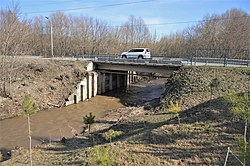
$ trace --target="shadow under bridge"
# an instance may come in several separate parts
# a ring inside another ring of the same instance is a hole
[[[106,61],[99,62],[101,61],[97,62],[94,62],[94,68],[96,72],[97,70],[98,76],[98,92],[96,93],[100,94],[104,93],[108,91],[122,87],[126,87],[128,86],[135,81],[135,78],[137,75],[144,76],[144,75],[140,73],[156,73],[160,75],[157,77],[163,77],[165,78],[170,76],[173,72],[178,70],[181,66],[180,64],[167,64],[147,63],[133,62],[135,63],[127,62],[115,62]]]

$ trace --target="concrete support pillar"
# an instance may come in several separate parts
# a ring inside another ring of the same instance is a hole
[[[121,75],[117,74],[117,78],[116,82],[117,84],[117,88],[120,88],[121,87],[120,76]]]
[[[98,73],[94,72],[92,74],[92,97],[96,96],[97,92],[97,81],[98,83],[97,78],[97,74]]]
[[[134,71],[131,71],[131,83],[134,83]]]
[[[105,87],[106,85],[105,86],[106,80],[106,74],[104,72],[102,75],[102,82],[101,80],[102,85],[101,89],[101,93],[105,93],[106,91]]]
[[[86,77],[87,91],[87,99],[89,99],[89,90],[90,92],[89,83],[89,73]]]
[[[128,87],[128,74],[126,74],[122,76],[123,80],[122,78],[123,86],[124,87]]]
[[[84,78],[83,83],[84,84],[83,91],[83,100],[87,99],[87,93],[88,89],[87,84],[87,78]]]
[[[102,73],[100,72],[98,72],[98,84],[97,82],[98,86],[98,92],[96,93],[101,94],[102,92]]]
[[[88,99],[89,99],[93,96],[92,93],[93,92],[92,89],[93,89],[92,85],[92,81],[93,77],[91,72],[88,77],[89,77],[89,84],[88,82],[89,86],[89,94]]]
[[[112,90],[113,88],[113,74],[111,72],[109,75],[109,90]]]
[[[83,101],[84,99],[84,85],[80,85],[80,101]]]
[[[127,78],[127,87],[130,86],[131,83],[135,82],[135,72],[133,71],[128,71]]]
[[[131,80],[130,71],[128,71],[127,78],[127,82],[126,80],[127,84],[127,87],[131,86],[130,85]]]

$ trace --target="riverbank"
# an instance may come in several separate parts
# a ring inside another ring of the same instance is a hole
[[[243,131],[243,123],[238,121],[234,121],[229,111],[229,107],[224,101],[223,97],[231,91],[238,92],[245,92],[248,88],[249,69],[242,69],[203,67],[185,67],[171,76],[166,86],[165,94],[162,98],[161,103],[156,109],[145,109],[145,107],[130,107],[122,108],[108,112],[105,117],[100,119],[92,126],[91,135],[86,133],[69,138],[64,141],[48,142],[33,149],[33,162],[37,165],[84,165],[88,164],[93,165],[105,155],[105,149],[109,152],[112,160],[118,165],[223,165],[228,147],[235,148],[235,139],[242,135]],[[12,159],[1,164],[3,165],[27,165],[29,161],[27,149],[19,148],[12,151]],[[180,115],[181,123],[182,124],[178,125],[178,120],[174,114],[166,112],[165,108],[169,100],[181,100],[183,103],[183,111]],[[101,135],[110,129],[123,132],[122,135],[114,139],[112,143],[108,143]],[[214,78],[218,78],[222,85],[211,95],[209,85]],[[228,161],[228,165],[238,165],[238,161],[231,156]],[[98,145],[104,148],[103,156],[97,156],[98,149]]]
[[[48,60],[42,59],[14,57],[9,59],[5,67],[12,72],[5,73],[7,72],[2,73],[2,77],[4,76],[9,79],[6,83],[4,80],[0,79],[0,85],[5,85],[5,89],[7,93],[7,97],[0,96],[0,119],[4,119],[14,117],[20,115],[20,113],[25,92],[28,92],[36,103],[40,111],[41,110],[47,110],[56,106],[62,106],[65,104],[66,100],[70,94],[72,94],[75,89],[76,83],[80,82],[83,77],[87,74],[86,67],[89,62],[71,61]],[[1,94],[4,92],[0,90]]]

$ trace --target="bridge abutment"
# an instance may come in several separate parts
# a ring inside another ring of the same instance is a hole
[[[79,83],[78,84],[76,89],[73,94],[70,95],[67,100],[65,104],[66,106],[72,104],[76,104],[81,101],[88,99],[97,95],[97,73],[95,72],[89,72],[83,80]]]
[[[68,98],[65,104],[66,106],[72,104],[76,104],[81,101],[83,101],[92,97],[96,96],[97,94],[98,87],[96,86],[98,85],[97,81],[98,77],[98,73],[94,71],[93,70],[93,63],[89,63],[86,67],[86,69],[88,72],[86,76],[77,84],[76,89]]]

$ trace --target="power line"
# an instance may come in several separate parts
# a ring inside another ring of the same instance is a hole
[[[180,24],[196,23],[200,22],[211,21],[228,20],[244,18],[249,18],[250,16],[239,16],[241,17],[225,18],[220,18],[210,19],[196,20],[173,22],[169,22],[153,24],[143,24],[146,26],[158,26]],[[140,0],[142,1],[126,2],[118,3],[103,5],[97,6],[93,6],[77,8],[66,9],[60,10],[56,10],[59,11],[67,11],[82,10],[86,9],[101,8],[108,7],[121,6],[125,5],[136,4],[148,2],[156,1],[158,0]],[[44,13],[55,12],[55,10],[50,10],[52,11],[41,11],[31,12],[27,12],[27,14],[40,13]],[[107,27],[123,27],[123,25],[118,26],[112,25],[111,25]],[[73,0],[66,1],[68,0],[62,1],[64,2],[69,2]],[[132,25],[135,26],[142,26],[140,25]]]
[[[212,19],[208,19],[198,20],[189,21],[175,22],[162,23],[154,24],[146,24],[149,26],[160,25],[175,24],[182,24],[193,23],[198,22],[213,21],[228,20],[236,19],[245,18],[249,18],[250,16],[242,16],[238,17],[228,18]]]
[[[239,16],[241,17],[226,18],[211,19],[195,20],[187,21],[173,22],[169,22],[154,24],[143,24],[146,26],[156,26],[167,25],[176,24],[180,24],[195,23],[209,21],[215,21],[226,20],[230,20],[244,18],[250,18],[250,16]],[[110,27],[124,27],[124,25],[116,26],[111,26],[113,25],[109,26]],[[133,26],[142,26],[140,25],[134,24]]]
[[[104,5],[96,6],[83,7],[79,8],[73,8],[69,9],[57,10],[58,11],[69,11],[82,10],[87,9],[100,8],[109,7],[120,6],[134,4],[144,3],[146,2],[157,1],[155,0],[143,0],[139,1],[129,2],[117,3]],[[27,12],[27,14],[42,13],[48,13],[55,12],[55,10],[51,10],[49,11],[39,11],[31,12]]]
[[[147,26],[159,26],[163,25],[180,24],[197,23],[199,22],[223,20],[235,19],[244,18],[249,18],[250,16],[239,16],[241,17],[225,18],[210,19],[196,20],[185,21],[173,22],[169,22],[153,24],[144,24]],[[78,8],[67,9],[59,10],[57,11],[67,11],[82,10],[87,9],[100,8],[107,7],[120,6],[132,4],[145,3],[145,2],[158,1],[156,0],[142,0],[140,1],[128,2],[120,3],[110,4],[97,6],[93,6]],[[41,11],[31,12],[27,12],[27,14],[40,13],[44,13],[55,12],[55,10],[51,11]],[[112,25],[108,27],[124,27],[121,25],[122,26],[118,26]],[[140,25],[132,25],[135,26],[142,26]],[[70,2],[68,1],[63,1],[66,2]]]
[[[58,4],[58,2],[52,1],[47,2],[45,1],[46,2],[42,1],[31,1],[33,2],[29,2],[29,7],[40,6],[49,5],[53,4],[51,5],[55,4]],[[60,4],[69,3],[79,3],[79,2],[72,0],[66,0],[64,1],[60,1]],[[80,3],[83,4],[84,3],[85,4],[90,2],[82,2]],[[95,2],[93,0],[91,2]]]

